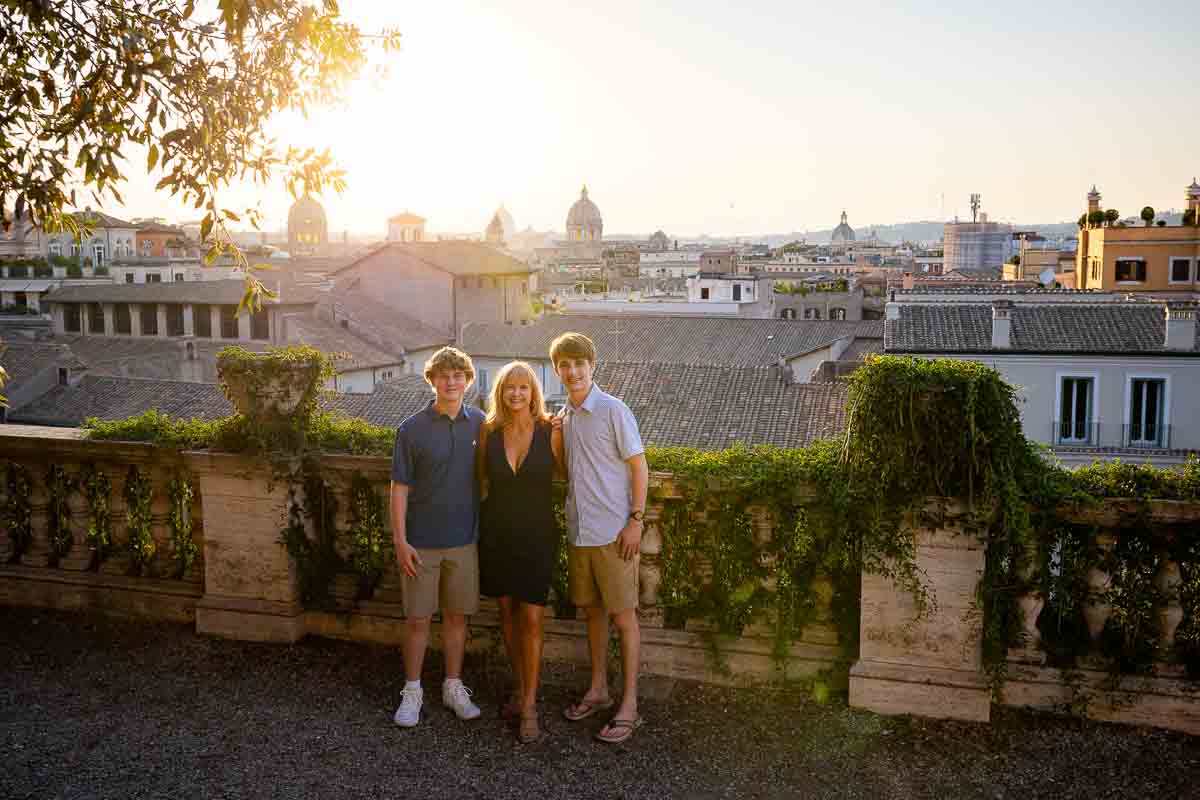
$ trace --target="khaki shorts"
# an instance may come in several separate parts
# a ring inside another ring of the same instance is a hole
[[[480,593],[477,548],[476,543],[460,547],[444,549],[416,549],[422,563],[417,567],[418,575],[414,579],[402,574],[402,591],[406,617],[430,617],[438,610],[458,614],[472,614],[478,611]]]
[[[640,554],[628,561],[621,558],[618,541],[607,545],[586,547],[570,545],[568,549],[568,572],[570,597],[573,604],[580,607],[605,607],[611,614],[638,607],[638,574]]]

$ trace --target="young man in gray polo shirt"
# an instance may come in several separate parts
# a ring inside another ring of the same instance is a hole
[[[429,406],[406,420],[397,428],[392,465],[391,516],[395,551],[401,568],[406,621],[403,649],[406,684],[393,721],[406,728],[418,725],[423,696],[420,680],[432,615],[440,608],[446,677],[442,693],[443,703],[463,719],[475,719],[481,714],[461,680],[468,616],[478,610],[479,580],[476,544],[477,538],[478,494],[475,477],[475,452],[484,415],[479,409],[464,405],[463,398],[475,375],[470,356],[452,347],[443,347],[425,365],[424,376],[436,394]]]
[[[591,686],[580,701],[563,712],[572,721],[583,719],[614,705],[609,693],[607,671],[608,618],[618,630],[622,656],[623,690],[620,706],[596,739],[615,744],[628,739],[641,723],[637,703],[637,685],[640,657],[640,629],[637,615],[639,554],[648,483],[648,469],[636,420],[627,405],[596,387],[592,379],[597,357],[594,342],[580,333],[565,333],[551,344],[550,357],[569,397],[560,428],[569,484],[566,506],[569,533],[568,568],[572,603],[585,609],[591,665]]]

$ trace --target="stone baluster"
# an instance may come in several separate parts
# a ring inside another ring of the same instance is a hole
[[[746,508],[746,514],[750,518],[751,534],[758,553],[759,564],[767,570],[767,576],[763,582],[763,587],[770,592],[776,591],[778,581],[775,571],[776,557],[765,552],[774,535],[775,525],[775,515],[767,506],[753,505]],[[774,631],[774,611],[768,610],[745,626],[743,633],[750,636],[772,636]]]
[[[663,611],[660,601],[659,590],[662,579],[661,554],[663,547],[663,537],[662,530],[664,511],[664,505],[661,501],[649,500],[645,510],[643,536],[640,544],[639,583],[639,616],[643,624],[658,627],[662,625]]]
[[[124,494],[128,473],[127,466],[120,464],[111,464],[102,467],[109,477],[111,486],[110,503],[111,529],[111,544],[108,556],[99,564],[99,572],[111,575],[128,575],[132,568],[132,559],[129,550],[129,540],[127,514],[127,505]]]
[[[1038,620],[1047,600],[1038,583],[1040,552],[1036,541],[1029,541],[1024,552],[1024,560],[1019,569],[1018,576],[1022,588],[1017,597],[1017,603],[1022,613],[1022,624],[1021,641],[1009,650],[1009,660],[1037,664],[1044,663],[1044,654],[1041,649],[1041,639]]]
[[[1110,533],[1099,533],[1096,538],[1096,543],[1100,556],[1087,572],[1088,596],[1083,608],[1083,614],[1090,637],[1093,643],[1097,642],[1113,609],[1105,597],[1111,585],[1111,575],[1102,569],[1101,563],[1112,549],[1116,540]]]
[[[71,549],[59,559],[58,566],[63,569],[74,571],[86,571],[92,566],[93,554],[87,542],[87,533],[91,518],[82,483],[83,471],[76,467],[69,470],[68,475],[73,487],[68,495],[68,505],[72,539]]]
[[[47,567],[52,561],[54,556],[49,538],[49,517],[48,513],[49,495],[45,480],[45,471],[40,465],[36,467],[27,467],[30,483],[30,503],[32,534],[32,540],[20,560],[23,565],[37,567]]]
[[[8,478],[9,462],[0,460],[0,521],[6,526],[0,534],[0,564],[7,564],[12,560],[15,554],[15,550],[8,532],[6,515],[9,498],[8,493]]]
[[[1185,613],[1180,602],[1180,587],[1182,580],[1179,564],[1171,560],[1167,555],[1163,554],[1160,568],[1155,577],[1154,584],[1160,594],[1162,604],[1158,610],[1160,629],[1158,645],[1159,655],[1162,662],[1156,670],[1161,674],[1175,676],[1183,674],[1183,669],[1175,655],[1175,633]]]
[[[152,487],[151,506],[151,536],[155,544],[155,555],[148,569],[148,575],[162,578],[175,576],[177,568],[170,524],[171,506],[169,494],[169,483],[173,476],[162,469],[146,467],[144,474],[150,479]]]

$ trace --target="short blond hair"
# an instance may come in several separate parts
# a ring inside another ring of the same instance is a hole
[[[424,368],[424,379],[432,386],[434,374],[440,371],[462,371],[467,375],[468,385],[475,380],[475,372],[472,360],[466,353],[452,346],[445,346],[434,353],[427,361]]]
[[[530,410],[534,422],[548,422],[550,418],[545,406],[543,387],[531,365],[523,361],[513,361],[503,367],[497,376],[490,392],[490,405],[485,423],[490,431],[501,429],[511,421],[511,413],[503,401],[504,386],[514,378],[525,378],[531,385]]]
[[[597,358],[597,351],[594,343],[590,338],[583,334],[575,332],[566,332],[557,337],[550,345],[550,357],[555,369],[561,358],[582,358],[595,365]]]

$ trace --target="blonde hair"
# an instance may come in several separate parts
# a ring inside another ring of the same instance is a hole
[[[511,422],[511,413],[503,401],[504,386],[513,378],[526,378],[531,386],[530,411],[535,423],[549,421],[549,415],[545,406],[543,389],[531,365],[523,361],[512,361],[501,369],[496,378],[490,393],[488,414],[485,423],[489,431],[496,431]]]
[[[467,375],[468,386],[475,379],[475,372],[471,358],[465,352],[450,346],[445,346],[438,350],[429,358],[424,367],[424,378],[432,387],[432,379],[435,373],[441,371],[462,371]]]
[[[582,358],[595,365],[597,358],[597,353],[595,345],[591,339],[583,334],[575,332],[566,332],[554,339],[550,347],[550,357],[556,370],[560,358]]]

